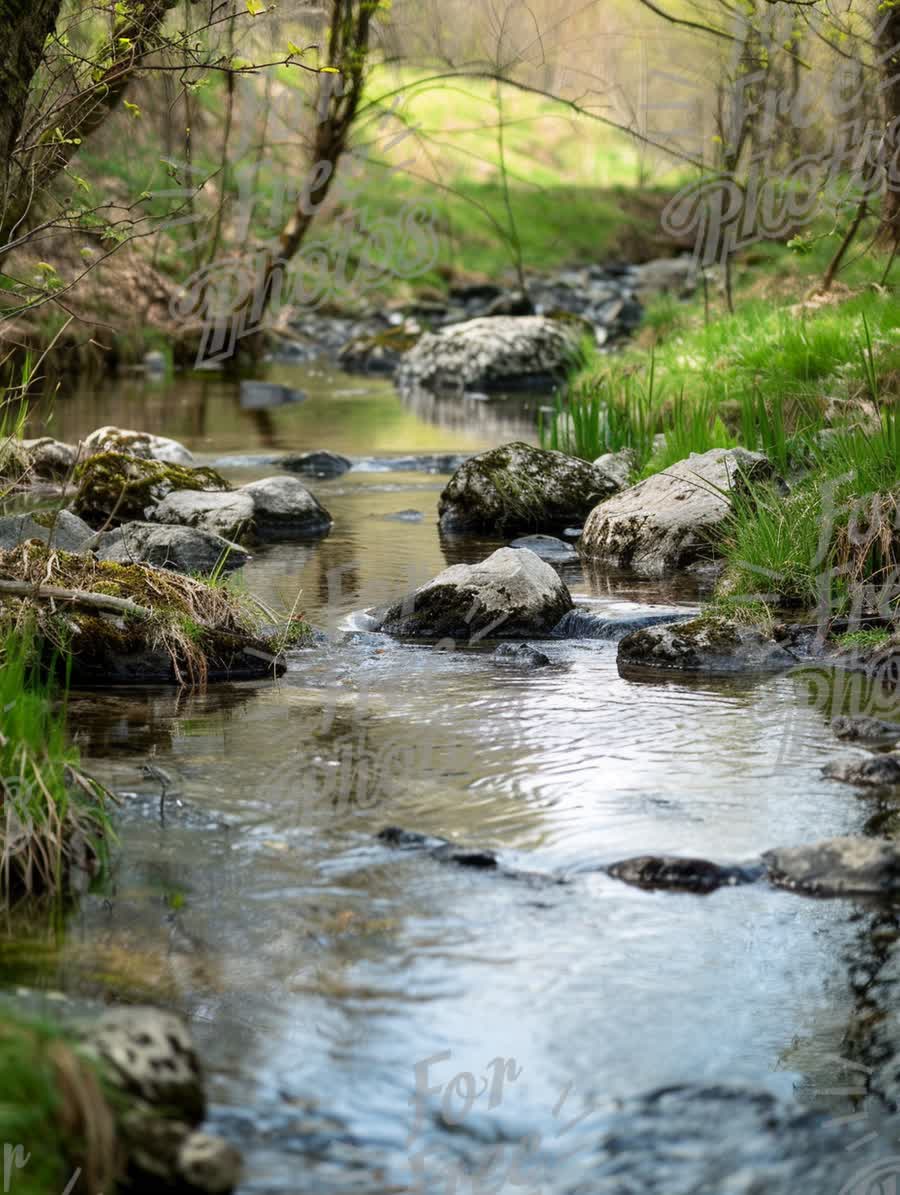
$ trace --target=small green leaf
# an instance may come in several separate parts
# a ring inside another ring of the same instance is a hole
[[[123,100],[124,107],[136,119],[141,117],[142,113],[139,106],[126,100]]]
[[[247,11],[254,17],[265,11],[265,5],[262,0],[246,0]]]
[[[291,56],[302,56],[305,51],[295,44],[293,41],[289,40],[287,44],[290,57]]]

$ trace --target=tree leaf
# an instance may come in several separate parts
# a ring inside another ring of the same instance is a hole
[[[246,0],[247,11],[254,17],[265,11],[265,5],[263,0]]]

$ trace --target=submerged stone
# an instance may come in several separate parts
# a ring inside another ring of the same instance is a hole
[[[528,644],[512,643],[504,643],[497,647],[493,654],[493,658],[524,668],[531,669],[543,667],[550,665],[551,661],[547,655]]]
[[[544,560],[553,563],[571,563],[579,561],[578,554],[572,546],[557,538],[545,535],[530,535],[515,539],[509,545],[512,549],[527,548]]]
[[[633,631],[645,628],[661,626],[671,623],[681,623],[685,621],[685,611],[655,613],[651,611],[644,614],[626,615],[616,618],[607,618],[583,608],[575,608],[564,616],[554,629],[553,634],[555,638],[619,640]]]
[[[326,450],[308,452],[288,455],[279,459],[275,462],[282,468],[292,472],[320,478],[328,478],[340,476],[352,467],[352,463],[348,458]]]
[[[698,858],[647,855],[628,859],[613,864],[607,869],[610,875],[632,885],[650,889],[669,889],[699,893],[709,893],[721,887],[750,883],[758,879],[762,869],[754,869],[720,865]]]
[[[647,627],[631,632],[621,639],[617,658],[619,665],[661,668],[687,672],[726,673],[746,671],[787,669],[798,662],[795,655],[778,644],[759,628],[734,623],[723,617],[706,615],[690,621]]]

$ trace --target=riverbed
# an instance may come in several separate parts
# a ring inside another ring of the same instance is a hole
[[[431,454],[470,453],[513,439],[535,440],[535,399],[402,401],[390,384],[317,367],[278,367],[269,377],[306,391],[307,400],[260,412],[241,409],[236,389],[215,375],[181,382],[127,381],[55,400],[49,434],[70,440],[106,423],[172,435],[237,482],[273,474],[277,455],[323,448],[349,455],[355,467],[341,477],[308,483],[335,520],[323,541],[261,547],[237,580],[271,606],[303,613],[328,641],[293,653],[280,681],[216,686],[201,693],[141,689],[72,694],[69,721],[86,766],[122,796],[114,874],[59,927],[12,924],[4,941],[3,983],[82,1001],[149,1001],[186,1014],[208,1069],[212,1124],[245,1150],[244,1195],[358,1191],[467,1191],[461,1175],[486,1171],[474,1189],[564,1192],[584,1181],[615,1115],[662,1087],[686,1084],[749,1088],[838,1117],[860,1110],[853,1073],[840,1060],[857,996],[852,980],[863,915],[854,903],[805,900],[761,884],[698,895],[639,891],[611,879],[600,868],[632,854],[671,853],[744,863],[768,848],[863,831],[874,806],[819,770],[838,751],[822,686],[799,674],[696,680],[619,676],[614,639],[542,643],[552,666],[528,672],[500,662],[483,645],[447,652],[366,633],[364,612],[458,562],[480,560],[502,542],[439,534],[435,508],[447,475],[419,468]],[[621,573],[584,575],[577,564],[561,571],[577,603],[612,619],[695,608],[702,593],[692,581],[654,583]],[[377,841],[388,824],[494,849],[529,878],[463,868]],[[157,791],[140,770],[149,759],[176,780],[161,819]],[[688,1178],[704,1149],[702,1133],[680,1162]],[[718,1149],[721,1132],[710,1118],[706,1151]],[[644,1187],[587,1185],[584,1190],[629,1191]]]

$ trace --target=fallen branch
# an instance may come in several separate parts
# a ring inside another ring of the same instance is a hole
[[[83,607],[130,615],[144,619],[148,619],[153,615],[151,610],[128,599],[105,594],[69,589],[53,586],[36,586],[28,582],[8,580],[0,580],[0,594],[4,593],[36,600],[58,601]]]

